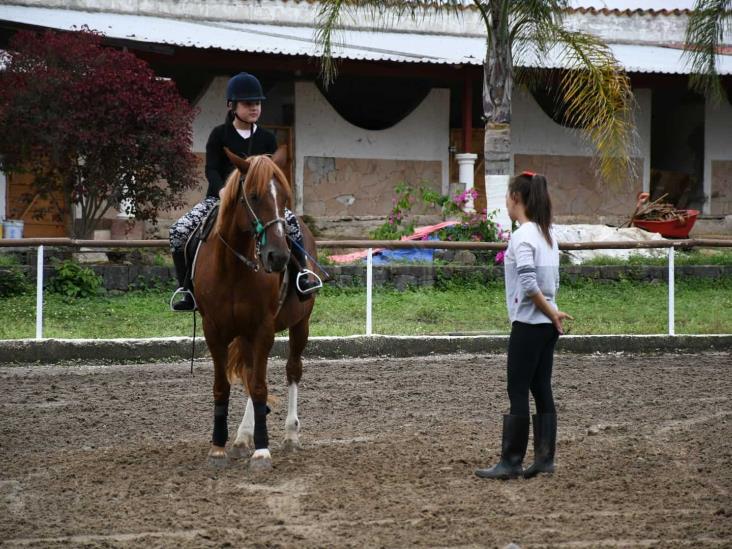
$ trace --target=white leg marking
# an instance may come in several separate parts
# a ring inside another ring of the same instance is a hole
[[[237,446],[243,446],[253,448],[254,418],[253,403],[251,398],[249,397],[246,404],[245,413],[237,432],[237,436],[234,445]]]
[[[286,433],[285,438],[287,440],[291,440],[298,443],[299,439],[300,423],[297,415],[298,383],[291,383],[288,388],[288,412],[285,424]]]
[[[251,459],[254,460],[264,459],[269,460],[271,459],[271,455],[269,449],[265,448],[263,449],[259,449],[254,452]]]

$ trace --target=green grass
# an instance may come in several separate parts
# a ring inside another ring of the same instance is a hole
[[[700,248],[690,251],[676,251],[674,261],[675,265],[728,265],[732,264],[732,250],[724,248]],[[659,265],[666,266],[668,262],[666,250],[661,250],[661,257],[648,257],[637,254],[631,255],[628,259],[624,259],[608,256],[597,257],[584,262],[583,265],[631,265],[635,266],[650,265]]]
[[[502,282],[487,285],[452,285],[444,289],[418,289],[401,292],[379,288],[374,288],[373,333],[385,334],[508,333],[508,327]],[[125,295],[77,299],[71,303],[52,293],[45,294],[44,319],[44,337],[71,338],[151,337],[191,335],[191,315],[170,312],[167,306],[169,295],[168,291],[152,290],[145,292],[131,292]],[[559,296],[560,307],[575,317],[570,329],[573,334],[655,334],[667,332],[667,286],[663,284],[622,281],[614,283],[582,282],[562,285]],[[676,332],[693,334],[714,333],[732,333],[732,278],[718,280],[691,279],[678,281],[676,287]],[[363,334],[365,330],[365,292],[362,288],[342,289],[327,287],[318,298],[311,321],[311,335],[344,335]],[[29,295],[0,299],[3,321],[0,325],[0,339],[31,338],[35,333],[35,295]]]

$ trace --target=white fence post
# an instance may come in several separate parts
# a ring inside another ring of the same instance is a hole
[[[668,334],[673,336],[675,333],[675,249],[673,245],[668,250],[668,293],[669,291],[668,300]]]
[[[372,282],[373,260],[372,248],[368,248],[367,253],[366,289],[366,336],[372,336]]]
[[[44,272],[44,245],[39,245],[37,252],[37,270],[36,305],[36,339],[39,339],[43,337],[43,294]]]

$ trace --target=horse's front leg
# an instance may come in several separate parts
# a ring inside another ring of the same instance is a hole
[[[288,387],[288,411],[285,423],[285,433],[284,450],[295,450],[301,447],[299,438],[300,426],[297,410],[299,384],[302,376],[302,353],[308,340],[309,328],[309,319],[305,318],[297,324],[291,327],[289,331],[289,354],[286,366],[286,372]]]
[[[247,369],[247,385],[252,403],[254,421],[253,438],[255,450],[250,460],[250,468],[258,470],[271,470],[272,464],[266,419],[270,410],[267,404],[268,391],[267,380],[267,361],[274,339],[274,330],[261,330],[258,338],[254,339],[252,349],[252,367]]]
[[[215,467],[223,467],[227,465],[228,461],[225,448],[228,437],[228,425],[227,421],[230,391],[230,384],[226,372],[228,354],[227,345],[219,341],[215,342],[207,342],[213,359],[214,367],[214,383],[213,387],[214,405],[214,420],[212,440],[212,444],[208,454],[208,462]]]

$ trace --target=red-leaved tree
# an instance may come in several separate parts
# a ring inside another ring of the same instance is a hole
[[[183,192],[195,185],[195,156],[191,153],[193,109],[178,93],[173,82],[157,77],[147,64],[131,53],[102,46],[102,35],[83,29],[77,32],[19,32],[9,41],[5,71],[0,71],[0,151],[3,171],[32,173],[34,191],[54,205],[57,215],[67,223],[68,234],[88,239],[107,210],[117,207],[136,218],[156,223],[159,211],[181,206]],[[80,219],[74,222],[74,207],[81,210]],[[63,200],[53,200],[53,196],[62,196]]]

